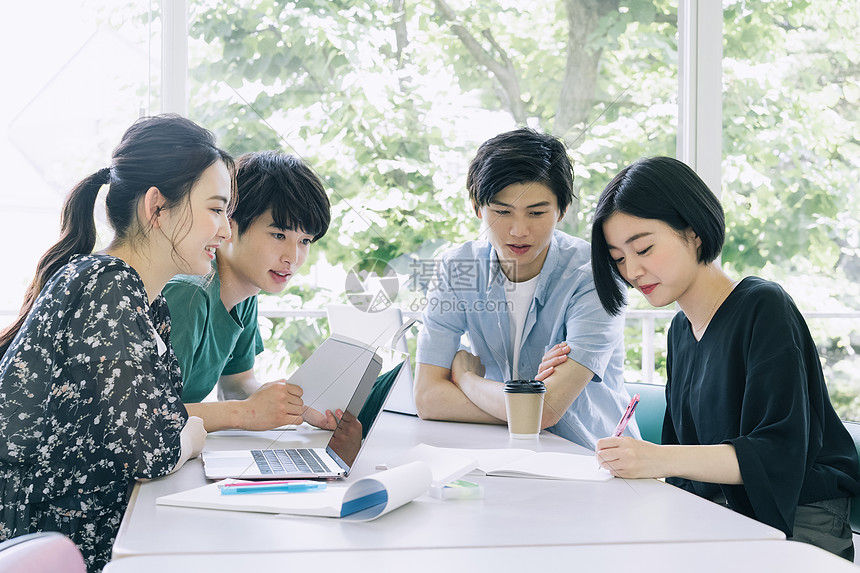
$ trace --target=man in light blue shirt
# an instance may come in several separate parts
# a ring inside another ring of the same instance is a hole
[[[557,343],[568,343],[569,359],[555,366],[547,378],[542,427],[592,450],[599,438],[610,436],[630,400],[623,384],[623,318],[606,314],[598,298],[591,273],[589,243],[554,229],[572,200],[572,168],[562,141],[524,128],[496,136],[483,144],[470,165],[466,183],[476,215],[483,221],[482,234],[487,240],[467,242],[447,252],[436,266],[423,317],[424,325],[418,340],[415,400],[421,418],[489,423],[507,423],[502,381],[514,378],[535,379],[543,354]],[[467,334],[472,352],[460,349],[461,335]],[[639,438],[638,426],[631,421],[625,433]]]

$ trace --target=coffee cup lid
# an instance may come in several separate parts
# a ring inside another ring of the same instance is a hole
[[[543,382],[534,380],[510,380],[505,382],[504,392],[509,393],[545,393],[546,389]]]

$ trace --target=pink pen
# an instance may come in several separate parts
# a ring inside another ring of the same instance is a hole
[[[633,415],[635,409],[639,402],[640,398],[640,394],[635,394],[631,399],[626,409],[613,434],[614,437],[618,437],[622,435],[623,432]]]
[[[258,486],[268,486],[275,485],[294,484],[309,485],[319,483],[309,480],[262,480],[258,481],[238,481],[227,483],[219,484],[219,488]]]

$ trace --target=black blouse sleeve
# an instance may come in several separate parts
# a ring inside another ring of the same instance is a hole
[[[751,318],[744,333],[746,337],[746,377],[740,415],[738,437],[726,440],[735,447],[746,495],[757,518],[788,532],[792,531],[796,509],[805,478],[818,452],[810,452],[810,441],[819,440],[823,433],[824,404],[820,396],[824,383],[815,347],[801,316],[786,294],[780,290],[757,298],[750,310]],[[746,500],[735,499],[738,492],[733,487],[723,487],[730,504],[745,505]]]

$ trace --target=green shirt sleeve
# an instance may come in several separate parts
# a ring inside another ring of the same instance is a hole
[[[201,378],[195,375],[195,357],[200,353],[209,313],[209,299],[205,290],[194,284],[178,281],[169,281],[162,292],[168,304],[171,318],[171,342],[181,370],[183,381],[182,398],[184,402],[198,402],[209,393],[217,380],[212,381],[212,385],[207,388],[200,386]]]
[[[243,329],[237,339],[231,355],[221,374],[226,375],[236,374],[250,370],[254,367],[256,356],[264,350],[264,345],[259,331],[257,297],[254,296],[238,304],[235,308],[236,316],[241,322]]]

